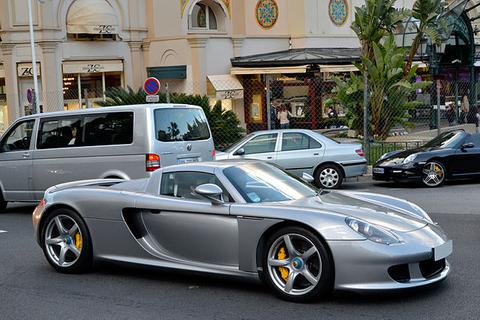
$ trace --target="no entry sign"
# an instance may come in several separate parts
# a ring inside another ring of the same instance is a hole
[[[144,83],[144,90],[147,94],[148,95],[155,95],[159,92],[160,88],[160,83],[158,79],[153,77],[149,77],[151,78],[147,78]]]

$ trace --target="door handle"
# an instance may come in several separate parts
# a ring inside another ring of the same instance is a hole
[[[24,158],[30,158],[30,153],[26,152],[28,153],[23,153],[22,156]]]
[[[312,155],[317,156],[319,155],[319,153],[315,153]]]
[[[268,159],[269,160],[273,159],[274,158],[270,156],[266,158]]]

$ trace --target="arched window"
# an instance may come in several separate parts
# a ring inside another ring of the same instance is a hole
[[[219,28],[217,17],[215,13],[216,10],[206,1],[202,1],[196,3],[193,7],[190,14],[189,19],[189,29],[194,30],[210,30],[217,31]]]

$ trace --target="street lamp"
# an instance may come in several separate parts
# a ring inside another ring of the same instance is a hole
[[[39,96],[38,79],[37,64],[35,46],[33,23],[32,4],[32,0],[28,0],[29,25],[30,39],[32,62],[33,80],[34,84],[33,107],[34,107],[33,112],[36,113],[40,113],[39,102]]]

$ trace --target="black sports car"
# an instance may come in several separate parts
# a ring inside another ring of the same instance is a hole
[[[436,187],[441,185],[445,180],[480,177],[480,134],[470,134],[460,130],[456,130],[443,133],[419,148],[411,150],[401,151],[395,151],[384,154],[375,164],[373,168],[373,179],[387,181],[393,180],[398,182],[411,181],[417,181],[421,182],[428,187]]]

